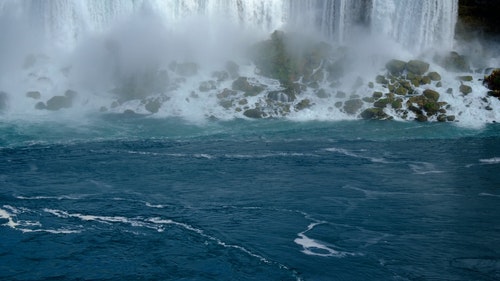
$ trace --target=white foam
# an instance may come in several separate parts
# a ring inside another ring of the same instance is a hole
[[[361,155],[345,149],[341,148],[337,148],[333,147],[334,148],[330,148],[324,149],[327,151],[342,154],[351,157],[357,158],[370,160],[371,162],[378,163],[388,163],[388,161],[386,159],[382,158],[370,157]]]
[[[438,170],[434,164],[433,163],[423,162],[417,162],[419,163],[408,164],[408,165],[413,172],[413,173],[418,175],[437,174],[444,173],[444,171]]]
[[[493,158],[485,159],[481,159],[478,161],[484,164],[500,164],[500,157],[495,157]]]
[[[319,225],[326,223],[324,222],[317,222],[309,224],[305,231],[298,233],[299,238],[295,238],[294,242],[302,247],[302,252],[307,255],[326,257],[336,257],[340,258],[348,255],[352,255],[354,254],[346,252],[334,250],[332,246],[329,246],[325,243],[311,238],[305,235],[305,233],[311,231],[315,227]]]
[[[500,195],[488,193],[480,193],[479,196],[485,196],[492,197],[496,197],[500,198]]]
[[[19,224],[18,223],[14,221],[13,217],[14,216],[5,210],[3,209],[0,209],[0,218],[5,219],[8,221],[2,225],[5,225],[15,229]]]

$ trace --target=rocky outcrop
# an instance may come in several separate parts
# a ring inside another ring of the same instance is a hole
[[[247,77],[238,77],[232,84],[232,89],[236,91],[240,91],[244,92],[246,96],[254,96],[262,92],[266,87],[265,85],[251,83]]]
[[[496,69],[492,71],[492,73],[484,78],[483,83],[489,90],[488,95],[491,96],[496,97],[500,99],[500,69]]]
[[[38,109],[45,109],[53,111],[56,111],[65,108],[71,108],[73,104],[73,101],[77,94],[75,91],[71,90],[67,90],[64,95],[65,96],[54,96],[48,100],[45,106],[45,107],[41,104],[37,104],[35,107]]]
[[[463,33],[473,33],[500,34],[500,18],[498,13],[500,10],[500,1],[484,0],[459,0],[459,22],[457,25],[457,33],[461,36],[467,36]]]

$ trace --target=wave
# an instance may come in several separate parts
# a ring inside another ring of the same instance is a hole
[[[372,157],[362,155],[342,148],[338,148],[332,147],[334,148],[330,148],[324,149],[327,151],[341,154],[347,156],[361,159],[365,159],[369,160],[374,163],[389,163],[386,159],[382,158]]]

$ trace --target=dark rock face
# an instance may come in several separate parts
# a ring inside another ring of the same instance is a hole
[[[473,31],[476,32],[478,31],[490,34],[500,34],[500,18],[499,14],[500,8],[500,1],[486,0],[459,0],[459,23],[457,26],[457,32],[460,33]]]
[[[47,101],[45,109],[53,111],[56,111],[65,108],[71,108],[73,104],[73,100],[76,96],[77,94],[75,91],[71,90],[67,90],[64,96],[54,96]],[[37,104],[37,109],[42,109],[42,106]]]
[[[491,90],[488,94],[490,96],[496,97],[500,99],[500,69],[495,69],[490,75],[485,77],[483,81],[483,83],[487,88]]]
[[[258,119],[263,117],[263,113],[258,109],[248,109],[243,113],[244,115],[245,116],[249,118]]]

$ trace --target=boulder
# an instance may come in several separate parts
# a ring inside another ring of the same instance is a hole
[[[352,100],[347,100],[344,104],[344,108],[343,106],[344,111],[348,114],[354,114],[360,110],[363,105],[363,101],[360,99],[350,99]]]
[[[281,91],[272,91],[268,93],[267,98],[273,101],[280,102],[289,102],[291,101],[288,95],[285,93]]]
[[[426,98],[435,102],[437,102],[438,101],[440,96],[438,92],[437,92],[433,90],[427,89],[425,90],[424,90],[423,94]]]
[[[304,99],[299,102],[299,103],[295,105],[295,109],[298,111],[308,108],[312,105],[310,100],[308,99]]]
[[[388,119],[389,117],[383,110],[382,108],[369,108],[365,110],[360,114],[361,118],[371,120],[369,119],[374,119],[379,120]]]
[[[372,96],[374,97],[372,98],[378,99],[382,97],[383,95],[383,93],[381,92],[374,92]]]
[[[467,85],[462,84],[459,89],[462,94],[467,95],[471,93],[472,91],[472,87],[471,87]]]
[[[215,81],[211,80],[207,81],[204,81],[200,83],[199,87],[199,91],[202,92],[207,92],[211,90],[213,90],[217,88],[217,83]]]
[[[217,94],[217,98],[220,99],[226,99],[232,96],[236,96],[237,94],[237,92],[226,88],[223,91]]]
[[[320,90],[316,91],[315,95],[319,98],[324,99],[328,98],[331,96],[323,89],[318,89]]]
[[[412,73],[418,75],[422,75],[426,73],[429,69],[429,64],[423,61],[417,60],[412,60],[407,63],[407,70]]]
[[[406,67],[406,62],[399,60],[393,59],[386,64],[386,68],[389,72],[390,74],[395,75],[397,76],[402,74]]]
[[[262,92],[265,88],[267,86],[263,85],[259,85],[253,84],[249,82],[247,77],[239,77],[239,78],[235,80],[232,84],[232,89],[236,91],[240,91],[244,92],[246,96],[255,96]]]
[[[467,82],[473,81],[473,77],[470,75],[467,75],[463,76],[459,76],[456,78],[460,81]]]
[[[385,108],[390,102],[391,104],[391,100],[388,98],[382,98],[374,102],[374,107],[379,108]]]
[[[41,102],[36,103],[35,108],[35,109],[39,110],[43,110],[46,109],[46,105],[45,103],[40,101]]]
[[[486,76],[483,81],[483,84],[492,91],[487,92],[489,96],[493,96],[499,98],[500,98],[500,69],[496,69],[492,71],[490,75]]]
[[[461,55],[456,52],[450,52],[448,55],[443,58],[438,58],[438,61],[446,70],[454,72],[470,72],[470,66],[468,61],[466,57]]]
[[[34,99],[40,99],[41,97],[41,93],[38,91],[30,91],[26,93],[26,97]]]
[[[419,122],[426,122],[428,121],[428,117],[424,115],[420,114],[418,114],[415,119],[416,120]]]
[[[70,108],[72,105],[72,99],[68,97],[64,96],[54,96],[48,100],[46,105],[46,109],[48,110],[55,111],[59,110],[63,108]]]
[[[162,104],[160,100],[161,99],[155,98],[157,99],[148,100],[145,105],[145,109],[150,112],[153,113],[157,113],[159,110]]]
[[[216,79],[219,82],[221,82],[229,79],[229,73],[226,71],[215,71],[212,73],[212,77]],[[235,79],[237,77],[236,75]]]
[[[243,115],[249,118],[258,119],[262,118],[264,116],[263,112],[262,112],[258,109],[249,109],[245,111],[244,111]]]
[[[437,72],[430,72],[429,71],[428,76],[432,81],[441,81],[441,79],[442,79],[440,74]]]

